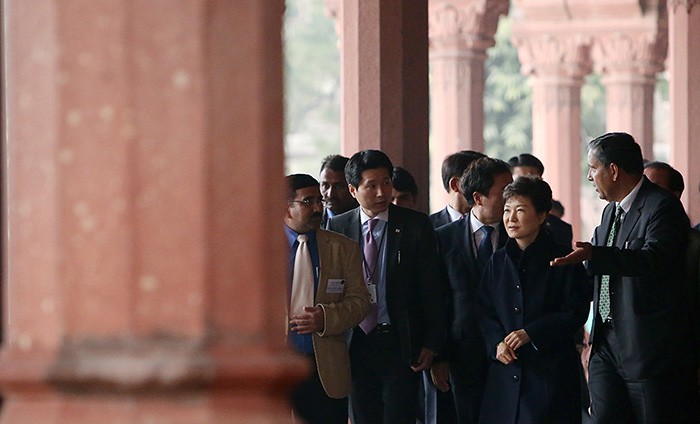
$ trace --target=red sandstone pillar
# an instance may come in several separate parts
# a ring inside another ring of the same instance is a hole
[[[683,201],[688,211],[693,224],[700,222],[700,194],[697,189],[700,178],[700,121],[700,91],[696,88],[700,87],[700,55],[697,50],[700,45],[700,3],[690,0],[671,0],[669,4],[669,73],[671,108],[671,133],[670,140],[671,146],[670,163],[684,175],[686,188],[683,194]]]
[[[395,164],[405,167],[413,174],[419,187],[419,209],[428,211],[429,177],[428,145],[428,9],[427,0],[419,0],[408,2],[401,0],[341,0],[340,11],[342,25],[341,50],[342,98],[341,113],[342,152],[348,156],[359,150],[370,148],[384,150]]]
[[[305,371],[305,364],[283,346],[286,252],[278,223],[283,215],[282,70],[281,23],[285,2],[250,0],[73,1],[61,0],[41,1],[9,0],[4,3],[5,103],[6,126],[3,237],[5,262],[3,279],[5,340],[0,358],[0,382],[5,400],[0,423],[26,423],[288,423],[285,389]]]
[[[441,178],[441,165],[445,156],[461,150],[484,151],[483,133],[484,121],[483,94],[484,96],[486,50],[495,44],[494,36],[500,16],[508,13],[509,4],[508,0],[429,0],[431,85],[431,195],[435,209],[444,207],[447,197]]]
[[[648,19],[639,19],[635,28],[615,29],[615,32],[599,35],[595,39],[592,54],[596,67],[603,75],[603,83],[606,89],[607,102],[606,131],[623,131],[632,134],[640,145],[644,157],[650,160],[654,158],[653,148],[654,136],[653,127],[654,95],[657,73],[663,70],[667,50],[666,15],[659,18],[661,24]]]
[[[584,77],[591,69],[589,54],[590,45],[587,37],[561,34],[551,35],[528,35],[518,32],[514,24],[514,43],[517,47],[523,73],[532,77],[533,97],[532,103],[533,115],[533,154],[542,160],[546,169],[544,178],[551,185],[554,197],[562,202],[567,211],[567,220],[572,223],[575,241],[581,239],[580,209],[579,205],[581,172],[580,99],[580,92]]]

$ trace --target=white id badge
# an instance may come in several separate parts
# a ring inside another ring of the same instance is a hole
[[[366,285],[369,292],[370,300],[370,301],[373,305],[377,303],[377,293],[376,284],[369,282]]]
[[[327,294],[342,294],[344,290],[345,284],[345,280],[343,279],[328,279],[326,291]]]

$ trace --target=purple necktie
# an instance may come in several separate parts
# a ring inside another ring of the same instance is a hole
[[[364,256],[363,266],[365,279],[367,283],[371,282],[376,285],[374,274],[376,269],[376,265],[378,257],[378,248],[373,236],[373,231],[378,219],[374,218],[367,221],[368,227],[368,231],[364,238],[363,256]],[[365,333],[368,334],[377,326],[377,309],[376,298],[375,302],[371,303],[369,313],[360,324],[360,326]]]

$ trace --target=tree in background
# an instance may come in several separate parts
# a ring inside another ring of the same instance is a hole
[[[287,172],[300,172],[317,175],[321,160],[326,155],[339,152],[340,140],[340,62],[336,36],[332,20],[323,14],[323,0],[287,0],[284,24],[285,96],[285,147]]]

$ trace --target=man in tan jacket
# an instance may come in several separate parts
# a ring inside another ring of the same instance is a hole
[[[286,177],[288,191],[287,208],[284,220],[286,233],[290,247],[290,273],[288,314],[289,318],[288,340],[295,350],[308,356],[314,365],[311,374],[292,391],[291,399],[296,415],[308,423],[347,423],[348,415],[347,397],[351,389],[350,365],[347,342],[347,331],[358,325],[369,311],[369,294],[363,280],[361,256],[358,244],[345,236],[320,229],[323,210],[319,184],[313,177],[303,174],[295,174]]]

